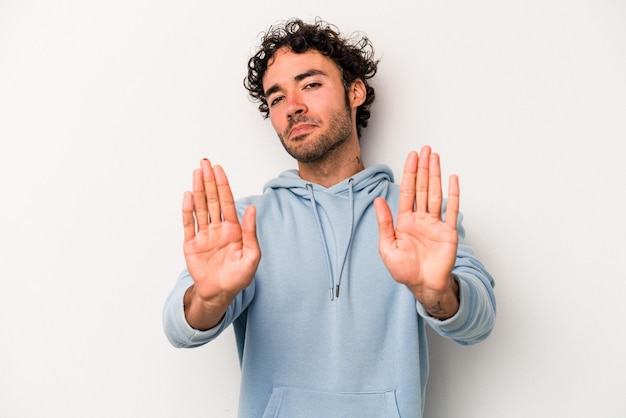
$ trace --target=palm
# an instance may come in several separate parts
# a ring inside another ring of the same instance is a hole
[[[381,248],[382,256],[385,263],[393,277],[399,282],[408,285],[419,285],[426,282],[430,279],[447,278],[454,264],[458,239],[457,231],[437,218],[428,214],[415,213],[398,214],[394,243]]]
[[[249,257],[243,249],[241,227],[237,224],[223,222],[217,225],[210,225],[198,231],[193,239],[184,242],[184,252],[188,271],[193,278],[197,278],[196,288],[200,295],[208,293],[216,286],[221,289],[234,292],[247,286],[256,268],[256,263],[254,259]]]

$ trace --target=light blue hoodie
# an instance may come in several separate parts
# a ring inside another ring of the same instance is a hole
[[[492,277],[474,256],[472,249],[463,243],[464,231],[459,223],[460,242],[454,272],[460,287],[460,309],[454,317],[444,321],[431,318],[406,287],[394,281],[385,267],[378,252],[378,228],[372,201],[379,196],[387,199],[393,214],[397,213],[399,190],[388,167],[378,164],[330,188],[308,183],[292,170],[267,183],[262,194],[237,201],[240,216],[247,205],[257,206],[257,232],[263,254],[253,283],[236,297],[220,324],[208,331],[196,331],[185,320],[182,303],[184,292],[194,282],[184,271],[164,306],[164,328],[169,341],[176,347],[197,347],[214,339],[232,323],[235,329],[242,373],[239,417],[326,417],[382,418],[387,417],[422,417],[428,369],[428,359],[425,323],[429,324],[437,333],[463,344],[479,343],[491,333],[495,318],[495,302]]]

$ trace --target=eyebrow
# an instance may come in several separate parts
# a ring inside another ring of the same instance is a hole
[[[321,75],[326,76],[327,74],[320,70],[311,69],[303,73],[299,74],[294,77],[294,81],[300,81],[309,77],[317,75]],[[264,97],[268,98],[267,97],[272,94],[281,89],[278,84],[274,84],[264,92]]]

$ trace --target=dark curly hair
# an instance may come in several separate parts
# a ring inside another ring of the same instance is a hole
[[[275,52],[286,45],[295,53],[303,53],[310,49],[314,49],[333,60],[342,70],[344,87],[347,97],[349,85],[357,79],[361,79],[366,86],[366,100],[357,109],[356,117],[357,135],[361,136],[361,129],[367,126],[370,115],[369,108],[375,98],[374,88],[369,85],[368,80],[376,74],[378,61],[374,59],[374,48],[369,39],[363,35],[357,38],[346,38],[341,36],[337,27],[317,18],[314,23],[308,24],[299,19],[291,19],[279,25],[272,26],[263,34],[258,52],[248,60],[248,73],[244,81],[244,85],[252,100],[260,103],[258,108],[265,118],[269,118],[269,108],[264,93],[262,79]]]

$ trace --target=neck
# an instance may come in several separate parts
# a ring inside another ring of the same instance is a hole
[[[364,169],[358,138],[349,140],[322,158],[313,162],[307,163],[298,163],[300,177],[305,180],[315,183],[328,188],[350,177]]]

